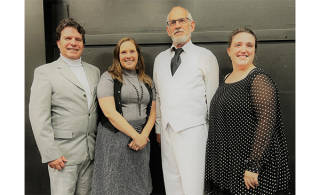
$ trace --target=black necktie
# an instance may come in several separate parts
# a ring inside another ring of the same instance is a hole
[[[177,49],[173,47],[173,51],[175,51],[175,54],[171,61],[171,67],[172,77],[181,63],[181,60],[180,55],[183,50],[182,48]]]

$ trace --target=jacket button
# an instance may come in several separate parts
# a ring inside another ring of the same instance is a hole
[[[90,113],[87,115],[90,116]]]
[[[83,97],[86,97],[86,94],[83,94]]]

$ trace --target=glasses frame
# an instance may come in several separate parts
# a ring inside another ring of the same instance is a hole
[[[167,25],[171,27],[175,26],[177,21],[180,23],[178,24],[182,24],[179,22],[179,20],[184,19],[186,19],[190,21],[191,23],[191,18],[190,20],[187,16],[186,18],[180,18],[175,20],[171,20],[167,21]],[[170,21],[174,21],[174,25],[171,26],[170,23]]]

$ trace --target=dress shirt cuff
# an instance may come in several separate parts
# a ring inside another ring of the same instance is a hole
[[[156,134],[161,134],[161,125],[156,123],[155,124],[155,130]]]

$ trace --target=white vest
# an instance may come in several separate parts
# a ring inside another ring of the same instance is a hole
[[[186,55],[179,67],[173,77],[171,73],[171,66],[170,49],[164,51],[157,56],[158,63],[158,67],[155,67],[157,72],[157,82],[160,99],[161,121],[162,127],[164,130],[168,122],[175,132],[178,132],[188,128],[200,125],[206,123],[207,110],[206,101],[205,84],[203,74],[198,68],[198,61],[201,52],[204,48],[193,45],[193,52]]]

